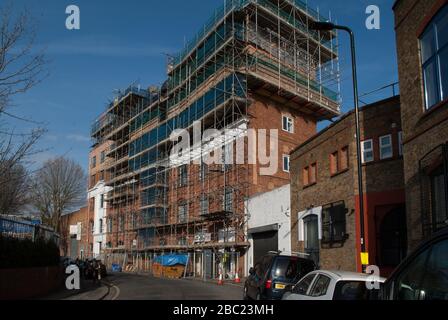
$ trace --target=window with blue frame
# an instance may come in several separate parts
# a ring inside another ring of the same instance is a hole
[[[425,95],[425,107],[428,110],[442,101],[448,99],[448,5],[445,5],[428,26],[420,39],[422,65]]]

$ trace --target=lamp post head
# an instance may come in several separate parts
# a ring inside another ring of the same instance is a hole
[[[336,25],[330,22],[312,22],[311,24],[310,22],[309,28],[313,30],[326,31],[330,31],[335,29],[336,27]]]

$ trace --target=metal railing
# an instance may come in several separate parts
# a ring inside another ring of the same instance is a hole
[[[28,221],[13,217],[0,217],[0,232],[1,236],[8,238],[12,238],[24,240],[28,240],[35,241],[39,240],[52,241],[58,245],[60,237],[53,229],[43,226],[37,225],[29,221]]]
[[[291,17],[286,12],[282,12],[275,3],[265,0],[227,0],[224,5],[215,10],[214,15],[205,23],[201,29],[190,41],[186,43],[184,49],[178,54],[172,57],[173,59],[172,63],[173,67],[177,66],[200,42],[204,40],[211,30],[215,27],[233,11],[239,10],[251,3],[261,6],[277,15],[280,11],[280,18],[284,19],[293,25],[293,26],[313,35],[317,40],[317,33],[309,30],[296,21],[291,21]],[[312,10],[303,0],[288,0],[287,2],[306,13],[318,21],[326,21],[329,20],[316,12],[318,11]],[[331,45],[327,43],[321,43],[330,49]]]

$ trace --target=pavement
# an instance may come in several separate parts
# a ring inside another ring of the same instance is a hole
[[[99,284],[94,284],[92,280],[86,280],[82,279],[80,284],[82,289],[78,290],[67,290],[65,287],[47,296],[41,298],[38,300],[92,300],[106,300],[111,290],[109,285],[104,281]]]

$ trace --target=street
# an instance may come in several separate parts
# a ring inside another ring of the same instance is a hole
[[[243,292],[242,286],[231,284],[227,284],[224,286],[219,286],[213,282],[204,282],[197,280],[180,280],[160,279],[147,275],[137,275],[120,273],[111,275],[104,281],[110,285],[110,291],[108,295],[104,300],[241,300]]]

